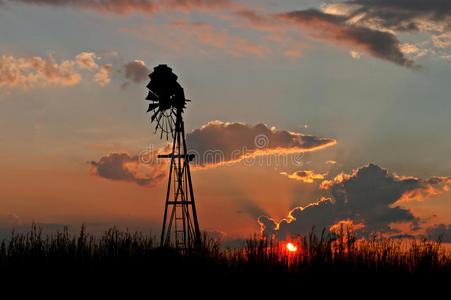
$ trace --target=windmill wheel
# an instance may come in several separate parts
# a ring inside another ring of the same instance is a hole
[[[150,81],[146,88],[150,89],[146,100],[152,101],[150,102],[147,112],[151,112],[151,122],[156,124],[155,132],[160,131],[160,139],[165,135],[167,140],[168,138],[173,137],[177,121],[178,114],[182,112],[186,105],[186,101],[183,89],[177,81],[177,77],[167,65],[160,65],[155,67],[153,72],[149,75]]]

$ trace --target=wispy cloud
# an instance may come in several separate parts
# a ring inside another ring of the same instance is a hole
[[[8,4],[17,3],[42,6],[64,7],[96,11],[100,13],[107,13],[119,15],[127,15],[133,13],[152,14],[157,11],[166,10],[189,10],[193,9],[204,10],[208,10],[229,9],[241,7],[242,6],[230,0],[62,0],[2,0],[0,4]]]
[[[415,53],[407,53],[396,32],[425,32],[434,33],[429,42],[438,49],[446,49],[450,45],[451,11],[450,4],[441,0],[352,0],[323,5],[321,10],[315,8],[272,13],[249,3],[245,4],[230,0],[98,0],[91,1],[85,0],[3,0],[4,5],[24,4],[40,6],[67,7],[125,16],[134,13],[153,14],[157,12],[174,11],[194,12],[205,11],[219,15],[224,22],[231,22],[231,26],[238,26],[256,30],[260,35],[258,43],[223,26],[218,27],[176,23],[180,26],[172,28],[197,39],[200,44],[224,50],[230,54],[241,56],[247,54],[262,57],[272,53],[280,53],[290,57],[300,57],[300,50],[292,45],[301,45],[304,37],[329,42],[348,51],[354,59],[363,54],[413,69],[419,69],[420,65],[413,60],[429,54],[444,58],[450,55],[446,52],[436,53],[427,49],[421,49]],[[271,38],[277,36],[280,42],[270,44]],[[299,38],[293,38],[293,29],[298,34]],[[278,51],[283,41],[285,49]],[[131,29],[124,29],[131,33]]]
[[[82,78],[80,73],[77,72],[75,68],[75,61],[71,60],[64,60],[59,63],[58,64],[54,58],[50,53],[46,59],[37,56],[28,58],[16,58],[12,56],[6,56],[4,55],[0,57],[0,86],[6,85],[12,87],[29,87],[36,84],[40,85],[57,84],[67,86],[75,85],[79,83]]]
[[[127,80],[133,82],[141,82],[145,80],[150,71],[142,60],[134,60],[126,63],[120,66],[116,64],[106,63],[103,58],[94,52],[81,52],[71,59],[64,59],[58,62],[55,58],[53,54],[48,54],[47,58],[43,58],[38,56],[30,57],[17,57],[4,55],[0,56],[0,86],[6,86],[12,88],[30,88],[36,86],[51,86],[55,85],[66,86],[73,86],[79,84],[84,79],[88,78],[99,85],[104,86],[109,84],[113,73],[123,77],[122,80]]]

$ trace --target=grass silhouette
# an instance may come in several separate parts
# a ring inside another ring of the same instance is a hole
[[[299,249],[295,252],[287,251],[286,242],[256,236],[248,239],[243,247],[235,249],[223,249],[217,240],[203,236],[202,247],[195,251],[182,253],[174,249],[159,247],[154,237],[137,232],[121,231],[115,228],[108,229],[102,236],[94,236],[86,232],[84,225],[78,234],[70,234],[67,228],[52,235],[43,235],[42,230],[34,225],[28,233],[18,234],[13,232],[9,238],[2,241],[0,248],[0,272],[2,279],[15,280],[65,280],[69,281],[79,278],[89,281],[125,282],[142,281],[156,283],[170,280],[189,282],[219,282],[233,284],[241,284],[250,280],[262,283],[270,283],[279,282],[292,283],[330,276],[336,279],[347,278],[385,278],[392,277],[409,279],[419,277],[428,278],[432,275],[451,274],[451,257],[442,246],[440,241],[388,239],[379,237],[358,241],[351,231],[342,230],[336,235],[320,235],[296,236],[291,240]]]

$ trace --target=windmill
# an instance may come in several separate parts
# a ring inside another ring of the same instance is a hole
[[[150,90],[146,99],[150,102],[147,112],[151,112],[151,122],[155,124],[155,133],[159,133],[161,139],[165,138],[173,141],[171,154],[158,155],[158,158],[170,159],[170,167],[165,206],[161,237],[161,246],[174,247],[180,250],[188,250],[196,248],[200,242],[200,233],[196,211],[189,164],[194,158],[194,154],[188,154],[185,140],[184,123],[182,115],[186,106],[186,102],[191,100],[185,99],[184,90],[177,81],[177,77],[167,65],[158,65],[150,75],[150,81],[147,87]]]

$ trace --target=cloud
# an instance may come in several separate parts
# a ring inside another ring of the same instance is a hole
[[[145,187],[153,187],[166,178],[167,174],[167,166],[164,160],[157,160],[158,151],[146,154],[152,156],[152,163],[144,163],[140,162],[140,156],[131,156],[127,153],[110,153],[102,157],[97,161],[93,161],[89,162],[90,166],[90,173],[99,177],[115,181],[119,181],[132,182]]]
[[[361,58],[361,54],[360,52],[351,50],[350,53],[351,57],[355,59],[359,59]]]
[[[102,63],[103,59],[94,52],[82,52],[76,55],[74,59],[66,59],[58,63],[51,53],[46,59],[40,57],[20,58],[4,55],[0,57],[0,86],[29,88],[35,86],[47,86],[51,84],[55,85],[72,86],[80,83],[85,75],[92,74],[92,80],[101,86],[105,86],[111,82],[110,74],[118,74],[123,76],[128,80],[135,82],[141,82],[145,80],[149,71],[142,60],[134,60],[120,66],[114,64]],[[113,54],[105,53],[106,56]]]
[[[152,72],[148,69],[143,60],[134,60],[123,65],[123,69],[126,80],[127,79],[131,80],[132,82],[139,83],[148,80],[148,75]]]
[[[393,28],[403,28],[411,30],[425,30],[429,21],[442,24],[436,31],[443,31],[445,27],[449,29],[449,4],[441,5],[441,0],[423,1],[389,0],[378,1],[364,0],[348,1],[327,5],[324,12],[314,9],[283,12],[278,14],[265,14],[261,8],[257,8],[230,0],[97,0],[93,1],[83,0],[10,0],[3,3],[22,3],[34,5],[47,6],[69,7],[123,15],[134,13],[142,13],[151,14],[158,11],[180,11],[205,10],[219,12],[226,15],[222,18],[227,21],[240,19],[234,26],[242,26],[258,30],[269,31],[273,34],[269,37],[263,39],[267,42],[276,37],[288,44],[288,48],[276,51],[290,57],[298,57],[301,53],[299,49],[293,48],[293,43],[297,48],[300,41],[294,41],[293,36],[286,31],[293,29],[290,23],[295,23],[300,27],[308,30],[310,38],[331,42],[342,47],[348,47],[353,58],[359,58],[361,53],[365,53],[373,57],[389,61],[401,66],[416,69],[421,68],[400,49],[400,42],[394,32],[388,32]],[[240,56],[247,54],[252,54],[263,57],[274,51],[261,42],[251,41],[248,36],[236,36],[223,27],[219,28],[196,27],[185,25],[177,28],[205,45],[224,50],[230,54]],[[444,46],[448,44],[446,37],[435,37],[434,44]],[[205,49],[200,49],[200,53],[205,53]],[[431,52],[423,52],[421,56]]]
[[[433,35],[432,38],[433,44],[438,48],[450,48],[451,46],[451,32],[447,32],[437,35]]]
[[[207,46],[223,50],[229,54],[236,56],[242,56],[245,54],[251,54],[262,57],[271,52],[268,48],[260,44],[253,43],[247,38],[241,36],[231,35],[224,29],[219,29],[205,23],[195,23],[189,24],[183,21],[180,21],[173,24],[173,27],[182,30],[184,34],[196,38],[201,43]]]
[[[217,167],[222,165],[235,163],[245,160],[248,165],[256,162],[252,159],[261,155],[286,155],[319,150],[336,144],[335,139],[324,138],[287,131],[281,131],[274,128],[269,128],[263,124],[253,126],[243,123],[230,123],[218,121],[212,121],[186,135],[186,142],[190,153],[196,155],[193,163],[193,170],[202,168]],[[160,153],[166,154],[171,150],[170,145],[152,150],[144,151],[138,156],[131,156],[126,153],[110,153],[102,157],[97,161],[90,161],[92,174],[111,180],[131,182],[144,186],[153,186],[159,182],[166,176],[167,168],[166,160],[157,159],[156,155]]]
[[[102,13],[110,13],[119,15],[123,15],[138,12],[148,14],[152,14],[156,9],[156,1],[150,0],[9,0],[3,2],[8,3],[19,3],[42,6],[66,7],[96,11]]]
[[[284,172],[279,173],[282,175],[286,175],[288,178],[300,181],[302,181],[305,183],[312,183],[316,180],[319,180],[324,179],[327,174],[328,173],[318,174],[313,171],[307,170],[301,170],[295,172],[291,174]]]
[[[411,195],[419,192],[429,194],[429,188],[433,186],[442,185],[450,182],[450,177],[433,177],[424,180],[413,177],[401,177],[395,174],[391,174],[385,169],[373,164],[369,164],[356,170],[351,174],[340,174],[330,181],[325,181],[322,187],[330,193],[330,197],[324,197],[319,201],[303,207],[297,207],[290,211],[287,218],[277,222],[268,216],[261,216],[258,220],[265,234],[274,235],[281,240],[296,234],[308,234],[314,226],[320,231],[324,228],[328,230],[340,221],[347,220],[359,225],[358,233],[362,235],[368,235],[372,233],[398,234],[399,230],[392,228],[391,224],[403,222],[410,224],[411,229],[415,231],[419,229],[418,225],[419,219],[410,210],[400,207],[400,200],[407,195]]]
[[[397,31],[406,31],[410,32],[423,31],[442,31],[451,28],[451,2],[440,0],[351,0],[340,3],[331,4],[326,8],[326,12],[333,12],[339,14],[345,15],[352,21],[369,26]]]
[[[103,86],[109,83],[110,83],[111,79],[109,77],[110,71],[111,73],[112,65],[110,64],[104,64],[106,65],[101,65],[99,70],[94,76],[94,81],[100,85]]]
[[[40,6],[67,7],[95,11],[101,13],[107,13],[119,15],[127,15],[133,13],[152,14],[157,11],[164,10],[172,11],[177,10],[181,10],[185,11],[193,9],[204,10],[208,10],[229,9],[241,7],[241,6],[230,0],[8,0],[2,3],[19,3]]]
[[[392,62],[398,65],[414,69],[420,68],[413,61],[406,57],[400,49],[400,42],[394,34],[387,32],[377,30],[355,24],[349,23],[347,17],[339,15],[325,13],[315,9],[309,9],[282,13],[275,16],[291,21],[300,26],[309,30],[311,38],[321,40],[334,42],[335,44],[358,49],[374,57]]]
[[[243,123],[233,122],[212,121],[201,127],[187,134],[187,145],[191,152],[195,153],[197,158],[195,162],[201,166],[216,166],[228,163],[238,162],[245,159],[250,161],[257,156],[274,154],[281,155],[314,151],[335,145],[336,141],[330,138],[324,138],[293,132],[282,130],[278,130],[274,127],[270,128],[264,124],[261,123],[254,126]]]
[[[442,242],[449,243],[451,243],[451,224],[445,225],[447,224],[439,224],[433,226],[426,229],[426,233],[425,234],[427,239],[437,240],[440,238]]]
[[[236,9],[242,6],[231,0],[164,0],[159,3],[160,7],[164,7],[171,10],[177,10],[181,9],[188,10],[195,8],[198,9],[215,10],[232,9]]]
[[[96,62],[97,57],[95,53],[93,52],[82,52],[75,57],[75,58],[78,64],[81,68],[84,68],[90,70],[95,70],[99,68],[99,66]]]
[[[432,55],[439,58],[445,59],[448,54],[445,49],[450,47],[451,43],[451,2],[439,0],[350,0],[337,3],[329,4],[324,8],[325,13],[333,14],[347,19],[347,23],[366,27],[395,34],[399,32],[420,33],[428,33],[432,34],[431,39],[415,45],[409,44],[404,44],[400,46],[403,53],[412,55],[416,58],[428,55]],[[426,48],[417,48],[418,45],[424,46],[431,45],[430,49]]]
[[[0,58],[0,86],[6,85],[12,87],[30,87],[36,84],[43,86],[49,84],[57,84],[65,86],[70,86],[78,84],[81,80],[81,76],[75,69],[75,61],[69,60],[64,60],[60,63],[56,62],[53,56],[49,54],[46,60],[37,56],[29,58],[16,58],[12,56],[8,56],[2,55]]]

